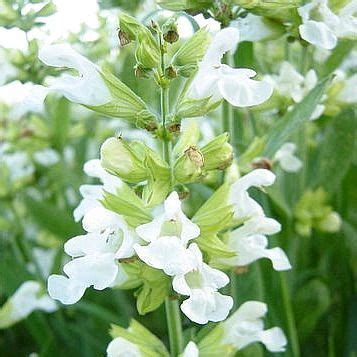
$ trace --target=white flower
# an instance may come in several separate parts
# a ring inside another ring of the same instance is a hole
[[[274,87],[277,92],[281,95],[285,97],[290,98],[296,103],[301,102],[304,97],[317,85],[318,79],[316,72],[312,69],[307,72],[305,76],[302,76],[294,67],[291,63],[285,61],[281,64],[278,77],[274,75],[266,76],[266,80],[270,82]],[[318,104],[315,109],[310,118],[310,120],[317,119],[323,112],[326,107],[322,104]],[[289,109],[293,109],[290,106]],[[325,95],[323,101],[326,97]]]
[[[357,35],[357,19],[356,15],[357,9],[357,2],[354,0],[348,4],[336,15],[328,6],[328,0],[313,0],[313,1],[299,8],[298,11],[303,23],[299,27],[299,31],[302,38],[313,45],[330,50],[336,46],[338,38],[349,38],[354,39]]]
[[[106,351],[107,353],[107,357],[140,357],[143,355],[142,354],[136,345],[125,339],[121,337],[117,337],[111,341],[108,346]]]
[[[42,291],[41,285],[35,281],[26,281],[21,285],[0,310],[0,328],[6,328],[25,318],[36,310],[41,310],[47,312],[53,312],[58,309],[55,301]]]
[[[220,100],[222,97],[234,106],[243,107],[251,106],[260,104],[267,100],[271,95],[273,90],[271,84],[265,81],[258,81],[249,79],[257,74],[254,70],[245,68],[237,69],[221,63],[224,53],[235,48],[239,40],[239,31],[234,28],[225,28],[216,34],[203,59],[200,63],[198,72],[191,85],[190,91],[190,95],[195,98],[202,98],[212,96],[212,100]]]
[[[102,207],[97,207],[88,212],[83,219],[83,227],[88,233],[84,235],[77,236],[67,241],[64,248],[66,253],[75,259],[72,260],[64,266],[63,271],[68,277],[57,275],[50,276],[48,282],[49,295],[65,304],[72,304],[78,301],[83,295],[86,289],[91,286],[98,290],[102,290],[116,284],[121,280],[117,275],[123,275],[120,265],[117,263],[117,259],[131,257],[134,253],[133,246],[137,239],[134,232],[129,229],[129,228],[120,216]]]
[[[239,30],[240,37],[240,41],[247,41],[254,42],[264,40],[270,38],[275,33],[272,27],[267,24],[264,20],[264,17],[255,15],[251,13],[248,13],[247,17],[241,18],[234,22],[237,26]]]
[[[182,357],[199,357],[199,350],[196,344],[192,341],[190,341],[186,346],[182,355]]]
[[[73,102],[85,105],[94,106],[103,105],[111,101],[111,95],[101,75],[97,66],[71,48],[68,44],[56,44],[42,47],[39,52],[39,59],[48,66],[73,69],[77,70],[80,76],[74,76],[67,74],[63,74],[62,76],[55,78],[49,89],[60,93]]]
[[[265,235],[275,234],[281,230],[281,225],[276,220],[262,216],[258,216],[252,218],[247,221],[240,227],[230,233],[227,244],[237,254],[236,257],[220,259],[219,262],[232,266],[244,266],[262,258],[267,258],[271,260],[274,269],[278,271],[289,270],[291,267],[289,260],[284,252],[281,248],[277,247],[271,249],[267,249],[268,241]]]
[[[50,148],[46,148],[41,150],[34,153],[34,160],[38,163],[44,166],[50,166],[54,165],[58,163],[60,159],[58,152]]]
[[[273,184],[275,180],[275,175],[271,171],[264,169],[257,169],[240,178],[234,183],[232,184],[229,197],[230,204],[234,205],[234,218],[241,220],[248,219],[251,217],[264,215],[262,207],[253,199],[249,195],[247,190],[251,187],[262,187],[269,186]]]
[[[278,161],[282,169],[287,172],[295,172],[299,171],[302,167],[302,163],[300,159],[295,156],[294,154],[296,151],[296,145],[293,143],[288,142],[288,143],[283,144],[279,150],[275,153],[274,157],[274,161]]]
[[[9,118],[16,120],[29,112],[42,113],[44,110],[44,100],[47,94],[47,89],[40,85],[36,85],[30,82],[24,83],[24,84],[17,80],[0,87],[0,102],[5,104],[10,108],[8,115]]]
[[[196,257],[196,265],[195,269],[185,274],[177,275],[173,278],[173,289],[180,294],[190,296],[181,305],[181,309],[186,316],[191,320],[200,324],[205,324],[209,321],[221,321],[225,319],[233,305],[233,299],[229,296],[222,295],[217,290],[229,283],[229,279],[226,274],[218,270],[212,268],[203,262],[202,254],[196,244],[192,243],[189,247],[190,252]]]
[[[103,185],[81,185],[79,190],[83,198],[79,205],[76,208],[73,213],[75,221],[79,221],[84,215],[92,209],[103,205],[99,202],[103,197],[104,190],[113,194],[117,191],[115,190],[122,185],[122,181],[117,177],[110,174],[102,167],[99,159],[93,159],[85,163],[84,167],[84,171],[88,176],[93,177],[100,179]]]
[[[164,202],[164,211],[148,223],[141,225],[136,228],[136,232],[140,238],[149,243],[146,247],[136,244],[134,248],[139,257],[147,264],[155,268],[164,270],[166,274],[172,276],[190,271],[195,267],[195,258],[187,248],[187,245],[189,241],[199,236],[200,232],[199,227],[188,219],[181,209],[181,204],[177,192],[172,192]]]
[[[9,171],[9,177],[12,182],[26,178],[32,175],[36,171],[28,156],[26,152],[15,152],[3,154],[0,159],[7,167]]]
[[[224,342],[233,345],[239,350],[254,342],[262,342],[270,352],[283,352],[287,343],[286,337],[281,329],[277,327],[269,328],[271,329],[264,330],[264,325],[262,318],[267,314],[267,307],[264,303],[256,301],[248,301],[241,305],[237,311],[226,321],[224,323],[224,329],[225,333]]]
[[[181,207],[181,203],[178,194],[174,190],[167,198],[164,203],[164,212],[160,214],[150,222],[137,227],[136,231],[140,238],[148,242],[152,242],[159,238],[166,229],[173,231],[178,238],[182,241],[183,245],[185,245],[191,240],[199,236],[200,230],[198,226],[189,220],[183,212]]]

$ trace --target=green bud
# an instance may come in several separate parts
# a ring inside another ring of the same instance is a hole
[[[230,166],[233,160],[233,150],[232,146],[228,142],[229,137],[228,133],[223,133],[215,138],[205,145],[202,149],[202,153],[204,157],[205,164],[204,166],[205,170],[213,170],[217,169],[219,170],[223,170]]]
[[[143,193],[143,199],[146,203],[147,206],[151,207],[156,205],[164,201],[168,194],[171,190],[171,173],[170,168],[165,161],[163,161],[159,155],[151,149],[147,148],[146,151],[145,164],[149,172],[149,176],[147,184],[144,188]]]
[[[215,191],[213,195],[204,203],[196,213],[192,219],[193,222],[199,225],[201,231],[201,235],[205,235],[214,236],[220,231],[228,227],[232,224],[233,216],[233,207],[229,203],[230,184],[223,184],[219,189]]]
[[[101,162],[103,167],[109,172],[120,177],[124,180],[131,183],[137,183],[146,180],[148,176],[148,172],[143,163],[142,150],[136,150],[135,146],[128,143],[121,138],[110,137],[101,145]],[[136,143],[137,145],[141,145],[145,147],[142,143]]]
[[[190,120],[186,125],[182,126],[180,137],[178,141],[173,150],[173,154],[177,157],[182,155],[186,149],[190,147],[191,146],[196,146],[199,140],[200,134],[199,128],[198,124],[194,121]]]
[[[176,66],[197,65],[198,62],[201,61],[206,52],[206,51],[211,40],[210,34],[208,32],[205,28],[199,30],[189,39],[180,47],[173,57],[172,62],[173,65]]]
[[[139,64],[144,68],[155,68],[159,66],[160,56],[160,50],[157,42],[149,30],[145,28],[145,31],[142,31],[137,34],[137,46],[135,54],[136,59]]]
[[[202,175],[202,169],[204,165],[204,158],[202,154],[198,148],[194,146],[191,146],[187,149],[186,149],[182,156],[177,159],[174,166],[174,176],[177,181],[181,183],[191,183],[197,181]]]
[[[165,346],[159,338],[158,338],[136,320],[132,319],[128,328],[126,329],[120,326],[112,324],[111,326],[110,333],[113,339],[119,337],[120,337],[136,345],[140,351],[142,356],[146,356],[169,357],[169,354]]]
[[[133,190],[133,189],[123,182],[121,182],[120,186],[118,186],[115,194],[107,192],[104,193],[104,196],[101,202],[105,208],[123,216],[128,224],[134,227],[148,222],[152,220],[152,217],[149,211],[146,207],[145,203]]]
[[[171,79],[178,77],[177,76],[177,70],[171,65],[165,69],[165,73],[166,77],[167,77]]]
[[[340,230],[342,221],[340,216],[337,212],[333,211],[334,212],[331,212],[321,220],[318,222],[316,228],[321,231],[330,233],[334,233]]]
[[[119,27],[120,29],[118,34],[121,45],[123,46],[127,44],[131,41],[136,40],[137,35],[141,32],[147,30],[147,28],[133,17],[130,16],[122,12],[119,16]]]

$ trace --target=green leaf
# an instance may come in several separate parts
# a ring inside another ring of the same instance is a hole
[[[71,236],[75,236],[81,232],[80,225],[75,223],[72,216],[69,212],[62,210],[55,206],[52,202],[44,201],[38,201],[28,196],[25,199],[25,203],[27,207],[27,213],[41,228],[45,229],[55,235],[62,238]]]
[[[342,180],[346,174],[352,161],[353,153],[356,146],[356,142],[357,124],[355,112],[351,110],[348,110],[343,112],[335,118],[332,124],[327,128],[323,142],[319,148],[318,154],[311,172],[312,186],[315,187],[324,186],[327,192],[332,193],[339,188]]]
[[[290,136],[300,128],[302,124],[310,118],[314,110],[319,103],[321,98],[330,82],[332,77],[328,76],[321,80],[305,97],[301,102],[296,104],[293,109],[285,114],[283,118],[279,119],[269,132],[267,136],[268,137],[266,147],[263,155],[271,158],[274,154]]]

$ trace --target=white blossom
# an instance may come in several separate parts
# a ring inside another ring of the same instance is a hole
[[[49,148],[45,148],[34,153],[34,160],[38,163],[44,166],[50,166],[54,165],[58,163],[60,159],[58,152],[53,149]]]
[[[104,191],[106,191],[114,194],[116,191],[116,189],[122,185],[122,181],[117,177],[108,173],[101,165],[100,159],[93,159],[85,163],[84,167],[84,171],[88,176],[100,179],[103,185],[81,185],[79,189],[81,194],[83,198],[79,205],[76,208],[73,213],[75,221],[79,221],[84,215],[92,209],[98,207],[102,206],[99,200],[103,198]]]
[[[252,187],[264,187],[272,185],[275,181],[275,175],[271,171],[264,169],[256,169],[240,178],[232,184],[229,197],[230,204],[234,205],[234,218],[240,220],[245,220],[255,216],[263,216],[264,214],[262,207],[253,199],[249,196],[248,189]]]
[[[267,307],[264,303],[256,301],[248,301],[241,305],[237,311],[226,321],[224,323],[224,341],[225,343],[234,345],[238,350],[240,350],[252,343],[257,342],[262,342],[270,352],[283,352],[287,343],[286,337],[281,329],[277,327],[269,328],[271,329],[264,330],[264,324],[262,318],[267,314]]]
[[[111,341],[108,346],[106,351],[107,353],[107,357],[139,357],[143,356],[142,354],[136,345],[129,341],[121,337],[117,337]]]
[[[225,53],[235,48],[239,40],[239,31],[235,28],[225,28],[216,34],[203,59],[199,65],[199,69],[191,85],[189,96],[196,98],[203,98],[211,96],[213,100],[220,100],[222,97],[234,106],[243,107],[251,106],[260,104],[267,100],[271,95],[273,90],[271,84],[265,81],[258,81],[250,79],[257,74],[254,70],[245,68],[237,69],[221,63],[222,58]]]
[[[74,69],[79,72],[79,76],[75,76],[67,74],[63,74],[59,77],[55,78],[51,84],[49,90],[58,92],[65,96],[69,100],[80,104],[92,106],[98,106],[103,105],[111,101],[111,95],[101,75],[97,66],[87,59],[75,51],[72,47],[67,44],[56,44],[42,47],[39,52],[39,59],[44,63],[49,66],[64,68]]]
[[[301,102],[304,97],[317,85],[318,79],[316,72],[312,69],[307,72],[305,76],[301,75],[294,67],[291,63],[285,61],[280,65],[279,75],[275,76],[276,75],[265,76],[266,80],[270,82],[274,87],[274,88],[280,95],[285,97],[290,98],[296,103]],[[322,104],[318,104],[315,109],[310,118],[312,120],[316,119],[321,116],[326,107]],[[322,100],[326,99],[326,96],[323,96]],[[290,111],[293,107],[288,107]]]
[[[0,87],[0,102],[6,104],[9,108],[8,117],[14,120],[16,120],[30,112],[41,113],[44,111],[44,100],[48,92],[48,90],[42,86],[31,83],[32,82],[21,83],[18,79]]]
[[[290,142],[283,144],[279,150],[275,153],[274,157],[274,161],[278,161],[280,165],[283,170],[287,172],[295,172],[299,171],[302,167],[302,161],[293,154],[296,152],[296,145],[293,143]]]
[[[278,247],[267,249],[268,241],[266,235],[271,235],[277,233],[281,230],[281,225],[276,220],[262,216],[257,216],[248,220],[240,227],[230,233],[227,243],[230,249],[236,252],[236,256],[231,258],[221,258],[219,261],[224,264],[231,266],[244,266],[262,258],[267,258],[271,260],[274,269],[278,271],[289,270],[291,267],[289,260],[283,250]]]
[[[141,225],[136,228],[136,232],[140,238],[149,243],[147,246],[135,245],[135,250],[139,257],[147,264],[155,268],[164,270],[165,273],[171,276],[184,273],[193,269],[195,265],[195,258],[187,248],[187,245],[189,241],[199,236],[200,232],[199,227],[188,219],[181,209],[181,204],[177,192],[172,192],[164,202],[163,212],[155,217],[151,222]]]
[[[5,153],[1,155],[0,161],[3,164],[5,164],[9,171],[9,175],[10,181],[14,182],[28,177],[32,175],[36,171],[26,152],[18,151],[11,153]]]
[[[67,241],[64,248],[66,253],[74,259],[64,266],[63,270],[67,277],[59,275],[53,275],[48,278],[48,288],[50,296],[61,301],[63,304],[72,304],[78,301],[83,295],[86,289],[91,286],[98,290],[102,290],[116,284],[122,279],[119,277],[125,274],[116,259],[131,257],[134,253],[133,246],[137,240],[135,233],[131,230],[120,216],[102,207],[96,207],[88,212],[83,219],[83,227],[88,233],[84,235],[77,236]]]
[[[209,321],[215,322],[224,320],[228,316],[229,312],[233,305],[233,299],[229,296],[223,295],[218,292],[218,289],[223,287],[229,283],[229,279],[225,273],[213,268],[203,262],[202,254],[196,244],[192,243],[189,247],[190,252],[196,257],[196,265],[195,269],[187,273],[174,276],[173,281],[173,289],[180,294],[190,296],[181,305],[181,309],[186,316],[191,320],[200,324],[205,324]]]
[[[48,295],[43,292],[40,284],[35,281],[27,281],[22,284],[0,309],[0,328],[6,328],[25,318],[36,310],[41,310],[49,313],[57,310],[57,306],[54,300],[51,299]]]
[[[349,3],[336,14],[328,7],[328,0],[314,0],[299,8],[298,11],[303,23],[299,27],[299,31],[302,38],[313,45],[330,50],[336,47],[338,38],[346,38],[355,39],[357,35],[357,19],[356,15],[357,11],[357,1],[353,0]]]

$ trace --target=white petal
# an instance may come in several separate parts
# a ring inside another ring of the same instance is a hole
[[[140,351],[136,345],[125,339],[121,337],[117,337],[111,341],[108,346],[106,351],[107,353],[107,357],[141,357],[142,355]]]
[[[166,219],[169,220],[174,219],[178,219],[179,215],[182,213],[181,206],[181,202],[177,193],[178,192],[173,191],[166,199],[164,203],[164,207]]]
[[[181,218],[181,239],[184,245],[185,245],[191,240],[198,237],[200,234],[200,230],[199,226],[194,223],[189,219],[185,216],[183,215]]]
[[[257,216],[251,218],[243,223],[245,224],[232,232],[232,236],[236,239],[250,235],[259,234],[267,235],[271,235],[277,233],[281,230],[281,224],[274,219],[263,216]]]
[[[288,258],[286,254],[281,248],[277,247],[274,248],[265,250],[265,257],[269,258],[273,264],[273,268],[278,271],[283,271],[291,269],[291,265]]]
[[[51,275],[48,279],[48,290],[49,294],[52,298],[60,301],[64,304],[73,304],[79,301],[84,294],[86,287],[82,284],[66,277],[61,275]]]
[[[147,264],[157,269],[162,269],[168,275],[173,276],[187,273],[195,267],[196,263],[195,258],[189,250],[183,246],[181,240],[177,237],[161,237],[152,242],[147,246],[142,246],[135,244],[134,248],[139,257]]]
[[[47,65],[57,67],[65,67],[77,70],[81,76],[74,76],[66,74],[56,78],[51,86],[51,89],[56,90],[63,94],[65,97],[74,102],[86,105],[97,106],[105,104],[111,100],[111,95],[105,83],[96,66],[84,57],[75,51],[67,44],[57,44],[55,45],[45,46],[39,50],[39,59]]]
[[[248,41],[253,42],[263,40],[268,38],[273,35],[273,31],[264,21],[262,16],[257,16],[249,13],[246,17],[237,20],[237,25],[240,32],[240,41]]]
[[[197,346],[194,342],[190,341],[185,348],[184,352],[183,353],[182,357],[199,357],[199,350]]]
[[[95,289],[102,290],[110,286],[116,278],[118,270],[118,266],[114,259],[114,254],[106,253],[107,254],[90,255],[74,259],[65,265],[63,269],[70,279],[81,283],[85,286],[94,286]]]
[[[287,343],[287,340],[284,333],[280,328],[276,327],[269,329],[261,332],[260,337],[262,342],[270,352],[281,352],[285,351],[285,347]]]
[[[147,242],[151,242],[156,240],[160,235],[161,230],[161,226],[163,222],[163,217],[160,216],[153,219],[151,222],[147,223],[141,225],[136,228],[136,232],[138,236]]]
[[[232,27],[228,27],[221,30],[216,34],[209,47],[206,53],[202,62],[206,65],[206,64],[215,65],[219,65],[224,54],[228,51],[235,49],[238,43],[239,39],[239,33],[238,29]]]
[[[217,289],[221,288],[225,286],[229,283],[229,279],[227,275],[219,270],[212,268],[208,265],[204,263],[202,267],[201,275],[202,274],[203,275],[205,282],[206,286],[213,287],[211,288]]]
[[[283,157],[282,157],[279,162],[282,169],[287,172],[293,173],[299,171],[302,167],[302,162],[300,159],[293,155],[287,155]]]
[[[117,214],[107,209],[102,206],[99,206],[89,211],[83,218],[82,224],[84,229],[88,232],[101,232],[109,228],[116,228],[123,227],[124,223],[121,217]]]
[[[327,25],[322,22],[312,21],[314,20],[310,20],[299,26],[299,31],[302,38],[308,42],[316,46],[329,50],[333,49],[337,43],[337,38],[333,32],[327,27]]]
[[[245,175],[236,181],[233,185],[236,190],[246,190],[250,188],[251,187],[263,187],[272,185],[275,181],[276,176],[275,175],[275,174],[268,170],[264,169],[256,169]]]
[[[231,105],[239,107],[245,107],[259,105],[269,99],[273,92],[273,86],[267,81],[261,80],[263,81],[253,80],[249,78],[253,76],[247,74],[245,69],[232,69],[228,66],[222,66],[222,75],[219,80],[218,85],[219,90],[223,98],[227,100]],[[255,76],[254,70],[253,72]]]
[[[181,305],[181,310],[188,318],[194,322],[201,324],[205,324],[209,321],[213,321],[216,322],[224,320],[228,316],[229,312],[233,305],[233,299],[229,296],[225,296],[221,294],[210,289],[198,289],[194,290],[189,299],[186,299]]]
[[[238,321],[259,319],[265,316],[268,310],[267,306],[265,303],[257,301],[248,301],[244,303],[239,307],[239,308],[234,314],[231,319]]]
[[[185,278],[185,275],[183,274],[174,276],[172,283],[173,288],[173,290],[182,295],[186,295],[187,296],[191,295],[191,289],[188,284]]]

